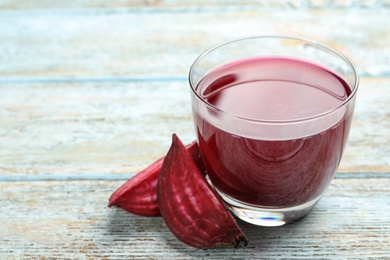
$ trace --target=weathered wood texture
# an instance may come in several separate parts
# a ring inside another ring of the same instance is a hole
[[[257,259],[279,259],[284,258],[307,259],[390,259],[390,224],[388,216],[390,209],[390,94],[390,32],[389,27],[390,1],[363,0],[257,1],[250,0],[206,1],[112,0],[47,1],[2,0],[0,7],[0,259],[121,259],[125,258],[164,259]],[[310,38],[334,47],[347,55],[357,66],[362,77],[351,134],[339,171],[329,190],[310,215],[300,222],[280,228],[262,228],[239,222],[251,242],[246,250],[223,249],[202,251],[184,245],[172,236],[161,218],[141,218],[106,206],[110,194],[127,179],[167,151],[171,134],[175,131],[186,143],[195,139],[191,116],[187,72],[193,61],[205,48],[232,38],[264,34],[286,34]]]
[[[346,54],[358,67],[362,76],[390,76],[390,36],[388,22],[390,15],[389,9],[326,9],[270,10],[226,12],[219,9],[202,12],[167,12],[124,12],[113,9],[102,11],[84,9],[59,11],[43,10],[39,12],[33,12],[29,10],[2,11],[0,17],[0,75],[2,80],[24,81],[34,79],[43,80],[102,79],[109,80],[115,78],[185,78],[190,65],[200,52],[212,45],[229,39],[251,35],[276,34],[301,36],[317,40],[336,48]]]
[[[107,174],[128,174],[137,172],[164,154],[169,149],[172,133],[176,132],[186,143],[195,140],[195,132],[191,116],[189,86],[185,80],[178,81],[104,82],[6,84],[0,85],[0,136],[1,178],[22,179],[26,174],[43,175],[51,174],[64,175],[80,174],[98,177]],[[390,172],[390,136],[387,132],[390,128],[390,97],[387,93],[390,82],[389,78],[363,78],[361,82],[351,134],[339,171],[344,172]]]
[[[249,8],[252,10],[258,8],[293,9],[297,9],[301,8],[305,9],[309,8],[314,9],[319,8],[324,9],[331,8],[386,8],[390,7],[390,0],[298,0],[300,1],[292,0],[259,1],[253,0],[227,0],[223,1],[209,0],[184,1],[172,0],[168,1],[160,0],[114,0],[109,2],[101,0],[82,0],[65,2],[57,0],[25,1],[26,0],[3,0],[0,4],[0,9],[26,9],[31,10],[40,9],[80,9],[99,8],[110,9],[115,8],[134,9],[138,11],[142,8],[156,10],[156,9],[181,10],[202,10],[205,8],[211,9],[216,7],[236,11]]]
[[[97,259],[101,258],[114,259],[130,259],[134,258],[153,259],[277,259],[285,258],[306,259],[320,258],[325,259],[375,259],[390,257],[390,233],[388,212],[390,212],[390,178],[384,179],[335,179],[325,196],[306,218],[297,223],[277,228],[260,228],[240,221],[239,224],[248,237],[250,243],[246,249],[234,250],[230,248],[217,249],[204,251],[191,248],[183,244],[172,235],[160,217],[152,218],[134,216],[119,209],[107,209],[107,200],[112,191],[123,182],[117,181],[62,181],[40,182],[0,182],[0,191],[7,199],[0,200],[0,209],[7,209],[7,213],[2,212],[0,219],[1,240],[0,253],[1,259],[46,258]]]

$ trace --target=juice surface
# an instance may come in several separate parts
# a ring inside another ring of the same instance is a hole
[[[208,102],[218,108],[234,115],[257,120],[293,120],[313,116],[335,108],[345,100],[351,92],[347,83],[335,74],[314,64],[287,58],[253,58],[234,62],[216,69],[203,78],[196,88],[199,94]]]

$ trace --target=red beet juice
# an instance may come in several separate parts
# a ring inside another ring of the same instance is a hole
[[[217,68],[206,74],[195,88],[196,94],[208,104],[203,112],[194,106],[194,113],[200,149],[210,179],[214,187],[224,195],[247,204],[264,207],[293,207],[318,199],[326,189],[338,167],[351,124],[352,112],[339,109],[338,113],[329,113],[343,103],[351,93],[350,87],[342,78],[335,73],[321,66],[301,60],[282,57],[265,57],[239,60]],[[325,119],[317,120],[318,115],[329,114]]]

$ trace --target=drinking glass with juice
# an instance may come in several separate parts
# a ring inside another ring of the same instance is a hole
[[[189,77],[191,89],[193,115],[199,146],[209,179],[212,185],[226,203],[233,214],[247,222],[264,226],[279,226],[304,217],[325,192],[338,168],[349,134],[358,84],[358,74],[351,62],[342,54],[322,44],[299,38],[275,36],[264,36],[241,39],[222,44],[212,48],[200,55],[191,68]]]

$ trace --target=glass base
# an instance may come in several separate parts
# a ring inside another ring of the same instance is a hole
[[[292,207],[284,208],[264,208],[258,207],[238,201],[220,192],[216,189],[218,193],[225,202],[232,213],[239,218],[244,221],[255,225],[273,227],[277,226],[281,226],[298,220],[302,218],[307,214],[320,198],[320,197],[301,205]]]

